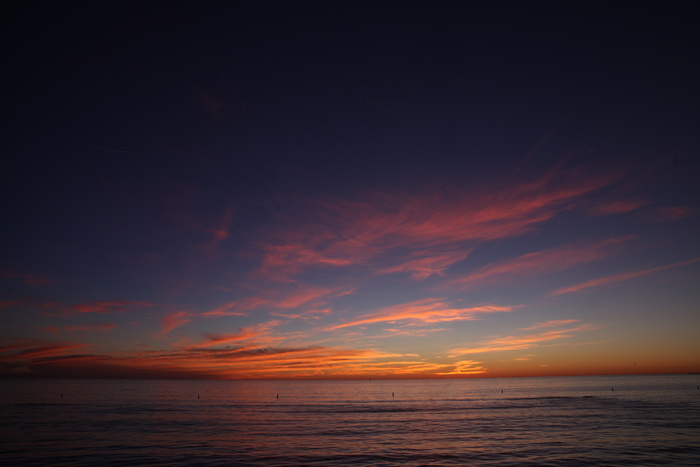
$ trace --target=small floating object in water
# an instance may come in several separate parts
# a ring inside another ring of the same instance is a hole
[[[277,393],[276,398],[279,399],[279,394],[278,395]]]
[[[60,398],[63,398],[63,393],[61,393],[60,396]]]
[[[392,392],[392,399],[394,396],[394,392]]]
[[[613,388],[612,386],[611,391],[614,391],[614,387]]]
[[[197,394],[197,398],[200,399],[200,394]]]
[[[503,393],[504,392],[502,388],[501,393]]]

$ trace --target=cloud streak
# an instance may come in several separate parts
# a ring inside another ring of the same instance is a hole
[[[493,305],[462,308],[454,307],[442,299],[428,298],[404,304],[386,307],[375,313],[363,315],[352,321],[330,327],[328,330],[335,330],[348,327],[387,322],[404,321],[420,322],[429,324],[461,320],[475,320],[480,315],[499,312],[509,312],[515,309],[511,306],[497,306]]]
[[[615,253],[628,241],[636,237],[628,236],[626,237],[609,239],[593,243],[569,245],[523,255],[516,258],[482,267],[471,273],[454,279],[449,282],[448,286],[464,290],[479,286],[488,285],[510,281],[517,277],[549,274],[565,270],[609,256]]]
[[[531,231],[539,224],[574,206],[579,198],[612,183],[619,177],[614,174],[588,175],[579,170],[562,171],[555,170],[539,178],[528,181],[512,181],[506,186],[479,190],[449,189],[434,191],[415,189],[408,191],[372,191],[354,199],[308,200],[306,204],[314,209],[303,217],[303,225],[298,225],[290,219],[282,219],[291,226],[267,238],[260,246],[264,252],[258,273],[271,281],[285,281],[311,267],[330,267],[371,266],[381,273],[406,272],[419,279],[442,273],[452,264],[465,258],[470,250],[464,244],[518,236]],[[378,268],[376,263],[393,257],[396,266]]]
[[[598,329],[597,325],[581,323],[571,327],[567,327],[559,329],[552,329],[534,334],[518,335],[493,338],[482,342],[473,347],[463,347],[452,350],[452,354],[457,355],[461,355],[518,350],[530,349],[541,344],[572,337],[578,333]],[[534,330],[544,328],[558,327],[576,323],[576,320],[563,320],[561,321],[551,321],[534,325],[520,330]]]
[[[555,296],[589,290],[603,287],[649,275],[658,272],[678,267],[689,265],[700,261],[700,258],[695,258],[690,260],[647,269],[639,271],[635,271],[611,275],[577,284],[550,292],[549,296]]]

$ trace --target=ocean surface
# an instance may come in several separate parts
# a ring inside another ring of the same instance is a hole
[[[700,375],[674,375],[666,376],[616,376],[425,380],[301,381],[90,380],[0,380],[0,464],[6,466],[150,466],[218,465],[235,466],[402,466],[699,466],[700,458]]]

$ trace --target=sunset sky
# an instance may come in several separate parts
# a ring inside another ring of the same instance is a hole
[[[2,237],[0,264],[0,376],[63,377],[310,378],[450,377],[700,372],[700,165],[698,31],[689,3],[661,4],[651,8],[568,2],[388,3],[12,2],[3,16],[5,35]]]

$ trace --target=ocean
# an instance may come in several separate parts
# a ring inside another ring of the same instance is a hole
[[[188,465],[255,466],[689,466],[700,466],[700,375],[552,377],[429,380],[259,381],[141,380],[0,380],[0,463],[5,466],[183,466]]]

